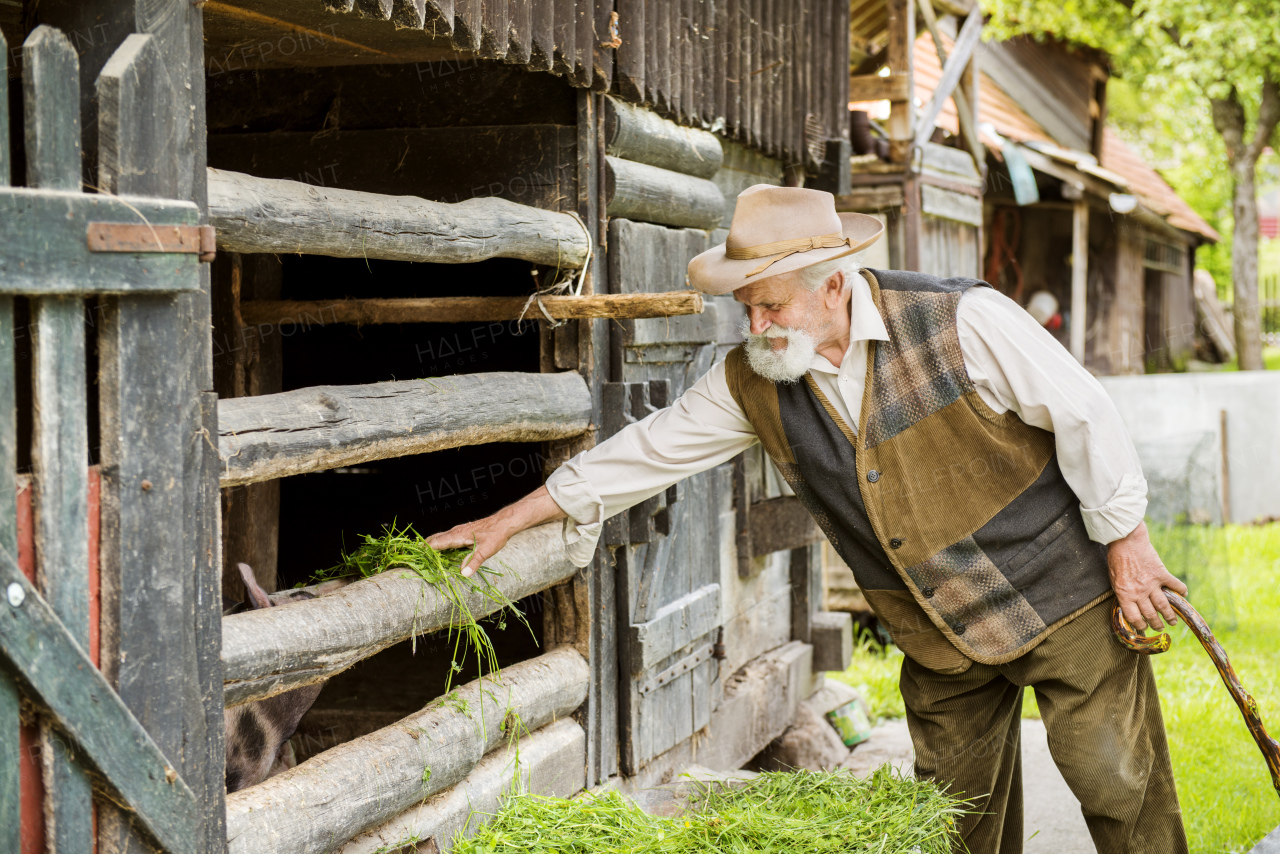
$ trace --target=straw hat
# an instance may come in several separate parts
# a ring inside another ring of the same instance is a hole
[[[880,237],[884,227],[877,218],[865,214],[836,212],[833,195],[824,191],[758,184],[743,191],[738,197],[726,243],[698,255],[688,265],[689,283],[698,290],[711,295],[726,294],[762,279],[787,273],[860,251]]]

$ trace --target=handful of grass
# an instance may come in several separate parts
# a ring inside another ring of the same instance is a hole
[[[933,782],[904,778],[885,765],[863,780],[848,772],[768,772],[739,787],[703,789],[688,814],[671,818],[650,816],[616,792],[565,800],[525,794],[511,796],[489,823],[480,827],[472,838],[455,838],[454,854],[614,854],[711,854],[715,852],[874,852],[878,854],[951,854],[958,817],[966,811],[966,804],[943,793]]]
[[[483,566],[470,578],[462,576],[461,567],[471,551],[466,548],[437,551],[409,524],[398,530],[394,522],[384,527],[380,536],[363,535],[364,542],[353,551],[344,553],[338,565],[317,572],[310,583],[317,583],[335,578],[357,576],[367,578],[395,569],[408,570],[436,590],[450,605],[449,638],[452,645],[452,657],[446,692],[451,687],[454,674],[461,672],[469,650],[476,652],[478,675],[499,670],[492,641],[474,615],[467,601],[469,593],[477,593],[498,606],[496,618],[498,630],[506,629],[505,615],[508,610],[528,628],[526,617],[507,596],[490,582],[489,576],[501,577],[501,573]]]

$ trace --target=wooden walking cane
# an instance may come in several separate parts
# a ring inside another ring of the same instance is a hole
[[[1223,648],[1204,619],[1187,600],[1177,593],[1164,589],[1165,594],[1173,608],[1186,622],[1211,658],[1221,678],[1241,711],[1247,726],[1263,755],[1271,774],[1273,785],[1280,794],[1280,743],[1269,736],[1260,717],[1256,701],[1241,685]],[[1118,605],[1112,611],[1112,626],[1117,637],[1124,646],[1139,653],[1150,655],[1166,652],[1171,647],[1171,639],[1167,633],[1145,636],[1137,632],[1126,619]]]

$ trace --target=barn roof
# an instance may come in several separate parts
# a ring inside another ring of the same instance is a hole
[[[979,88],[979,125],[989,123],[1000,136],[1037,148],[1052,157],[1117,186],[1119,190],[1136,195],[1145,207],[1164,218],[1172,226],[1201,236],[1216,243],[1222,236],[1184,201],[1168,183],[1109,127],[1104,128],[1101,157],[1096,165],[1091,165],[1089,154],[1063,147],[1004,90],[985,74],[981,74]],[[924,33],[916,41],[914,47],[914,80],[916,97],[922,104],[928,101],[941,75],[941,67],[931,35]],[[948,99],[938,119],[937,125],[954,134],[958,132],[957,115],[954,102]],[[1001,141],[983,133],[983,143],[997,149]],[[951,40],[943,34],[944,48],[950,50]]]

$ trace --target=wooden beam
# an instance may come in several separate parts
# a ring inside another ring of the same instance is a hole
[[[544,296],[533,302],[527,297],[459,297],[300,301],[254,300],[242,304],[242,316],[247,324],[297,325],[337,323],[366,324],[401,323],[458,323],[492,321],[543,320],[549,315],[554,319],[627,318],[658,318],[702,314],[705,306],[704,296],[692,290],[650,294],[595,294],[580,296]]]
[[[6,555],[17,561],[17,510],[16,489],[18,440],[16,406],[15,322],[13,297],[0,295],[0,560]],[[8,749],[0,753],[0,850],[21,851],[20,792],[20,750]],[[20,695],[17,684],[10,674],[0,672],[0,739],[7,745],[18,745],[20,736]],[[9,119],[7,110],[0,110],[0,188],[11,183],[11,163],[9,151]],[[4,36],[0,32],[0,103],[8,104],[8,46]]]
[[[0,554],[0,588],[6,591],[6,604],[0,611],[0,656],[24,686],[24,694],[76,746],[76,772],[92,767],[98,782],[112,792],[152,834],[164,851],[174,854],[195,854],[199,849],[197,802],[171,762],[154,743],[89,658],[80,640],[74,637],[9,555]],[[68,752],[61,738],[46,741],[41,750],[54,750],[67,761]],[[53,777],[61,787],[62,807],[68,793],[65,775]],[[82,815],[91,825],[87,802]]]
[[[725,199],[720,189],[712,181],[607,155],[605,196],[608,216],[672,226],[709,230],[716,227],[723,218]]]
[[[1082,365],[1085,361],[1086,347],[1087,314],[1088,233],[1089,227],[1089,209],[1087,200],[1081,199],[1073,203],[1072,234],[1071,309],[1071,318],[1069,330],[1070,352]]]
[[[591,408],[589,390],[577,373],[537,374],[497,372],[351,386],[319,386],[274,394],[224,400],[219,402],[219,446],[224,465],[220,483],[224,487],[323,470],[375,460],[490,442],[528,442],[558,439],[580,434],[589,428]]]
[[[851,613],[819,611],[814,615],[812,631],[813,665],[814,671],[830,671],[841,672],[848,668],[852,658],[853,640],[853,623]]]
[[[221,248],[238,252],[304,253],[337,257],[370,258],[439,263],[470,263],[494,257],[518,258],[542,265],[577,269],[586,261],[589,239],[582,225],[569,214],[546,211],[497,198],[475,198],[453,204],[433,202],[409,196],[392,196],[316,186],[288,180],[258,178],[234,172],[209,169],[209,212]]]
[[[928,140],[933,131],[938,116],[947,99],[952,96],[980,38],[983,24],[981,11],[975,7],[966,20],[953,44],[952,53],[947,58],[940,78],[929,103],[925,107],[916,123],[913,144],[918,147]]]
[[[486,755],[462,781],[358,836],[337,850],[337,854],[384,854],[402,849],[399,844],[408,839],[421,840],[416,851],[426,853],[431,839],[441,851],[460,832],[468,837],[495,816],[511,790],[528,791],[543,797],[568,798],[582,790],[586,782],[583,772],[587,762],[587,739],[582,727],[573,719],[561,719],[520,737]]]
[[[758,557],[780,551],[787,551],[821,541],[823,535],[812,517],[796,497],[787,496],[755,502],[751,505],[750,516],[751,557]]]
[[[976,51],[971,51],[969,59],[962,68],[960,85],[953,91],[952,96],[956,106],[960,133],[980,175],[985,158],[977,130],[976,99],[977,76],[976,71]],[[948,59],[932,4],[927,2],[921,5],[921,10],[932,39],[940,63],[945,69]],[[969,12],[969,18],[976,16],[981,24],[981,10]]]
[[[586,697],[591,671],[583,656],[566,646],[543,655],[508,667],[489,680],[471,682],[394,725],[330,749],[288,771],[228,797],[228,854],[321,854],[407,810],[425,799],[464,780],[486,754],[507,744],[513,725],[535,730],[574,713]]]
[[[681,126],[650,111],[612,98],[605,98],[605,129],[606,151],[609,155],[685,174],[708,179],[715,175],[724,160],[719,138],[707,131]]]
[[[901,183],[852,188],[850,194],[835,197],[836,211],[877,211],[901,207],[903,200],[903,188]]]
[[[40,638],[41,629],[60,630],[65,645],[88,647],[90,636],[88,584],[88,453],[85,300],[75,296],[49,296],[31,300],[31,331],[33,374],[31,455],[37,575],[50,610],[45,616],[34,601],[28,611],[47,617],[42,624],[22,624],[24,639],[57,646],[55,638]],[[78,196],[81,183],[81,139],[79,115],[79,64],[76,51],[61,30],[39,25],[23,44],[24,120],[28,186],[38,189],[65,191]],[[48,850],[73,854],[87,854],[94,849],[92,788],[81,760],[61,747],[54,720],[64,728],[98,725],[98,718],[79,708],[80,720],[41,719],[40,740],[46,790],[45,815]],[[18,242],[5,242],[6,248],[41,245],[36,234],[27,234]],[[41,224],[52,233],[66,235],[68,231]],[[75,279],[69,270],[56,279]]]
[[[906,91],[909,97],[913,89],[913,47],[915,39],[915,0],[886,0],[888,23],[887,57],[890,73],[906,80]],[[914,121],[914,107],[910,98],[892,103],[888,123],[890,141],[890,156],[894,163],[905,163],[908,159],[913,137]]]
[[[910,75],[895,75],[881,76],[877,74],[854,75],[849,78],[849,100],[858,102],[883,100],[896,101],[908,101],[912,98],[911,87]]]
[[[286,607],[256,610],[225,617],[222,624],[226,705],[239,705],[331,678],[359,661],[402,640],[447,628],[457,619],[452,604],[412,572],[395,570],[350,584],[335,593]],[[549,523],[517,534],[485,564],[496,573],[485,578],[513,602],[571,578],[577,570],[566,557],[560,523]],[[477,619],[499,609],[490,598],[474,590],[467,595],[468,605]]]

